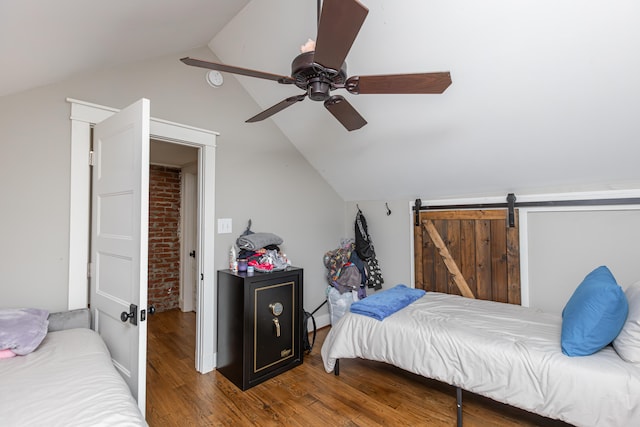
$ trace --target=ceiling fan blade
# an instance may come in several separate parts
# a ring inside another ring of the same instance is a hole
[[[290,97],[278,103],[245,121],[248,123],[251,123],[261,121],[275,114],[292,105],[305,99],[307,95],[306,93],[295,96]]]
[[[233,66],[201,60],[187,57],[181,59],[182,62],[188,65],[203,68],[227,72],[246,76],[272,80],[285,84],[295,83],[294,79],[288,76],[280,75]]]
[[[359,129],[368,123],[366,121],[345,98],[339,95],[333,95],[323,103],[327,109],[348,131],[351,131]]]
[[[368,9],[357,0],[324,0],[319,23],[314,58],[315,62],[327,68],[335,70],[340,70],[351,47],[368,13]]]
[[[351,77],[345,82],[345,87],[350,93],[357,94],[438,94],[444,92],[448,86],[452,83],[449,71],[448,72],[404,74],[390,75],[360,76]]]

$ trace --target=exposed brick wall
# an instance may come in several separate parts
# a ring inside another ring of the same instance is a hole
[[[148,268],[148,304],[154,305],[157,311],[165,311],[179,307],[180,253],[180,239],[179,235],[180,225],[181,179],[180,169],[151,165],[149,176],[149,213]]]

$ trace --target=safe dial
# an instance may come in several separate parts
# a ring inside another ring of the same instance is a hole
[[[270,303],[269,307],[271,311],[274,316],[278,316],[282,314],[283,310],[283,306],[282,303],[278,302],[276,302],[271,304]]]

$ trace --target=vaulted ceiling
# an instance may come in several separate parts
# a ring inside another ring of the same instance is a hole
[[[270,118],[345,200],[384,200],[520,193],[595,190],[640,187],[640,119],[640,25],[640,3],[633,0],[605,1],[474,0],[361,0],[370,12],[347,58],[348,75],[450,71],[454,83],[441,95],[353,95],[342,93],[369,123],[362,129],[348,133],[319,103],[307,99]],[[55,81],[75,73],[206,45],[224,63],[290,76],[290,64],[304,42],[316,34],[316,2],[312,0],[188,0],[158,4],[157,0],[90,2],[83,0],[61,0],[54,2],[11,0],[0,8],[0,52],[3,56],[3,78],[0,82],[0,95]],[[259,110],[245,112],[248,118],[301,90],[270,81],[239,76],[238,80],[259,105]],[[91,37],[78,40],[66,28],[92,27]],[[99,25],[72,17],[100,15]]]
[[[0,96],[56,82],[80,73],[151,58],[206,45],[209,41],[240,10],[247,4],[249,0],[188,0],[172,1],[138,0],[87,1],[83,0],[3,0],[0,4],[0,52],[3,63],[0,82]]]

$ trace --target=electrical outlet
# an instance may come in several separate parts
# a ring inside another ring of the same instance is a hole
[[[218,234],[227,234],[232,233],[232,219],[230,218],[219,218],[218,221]]]

